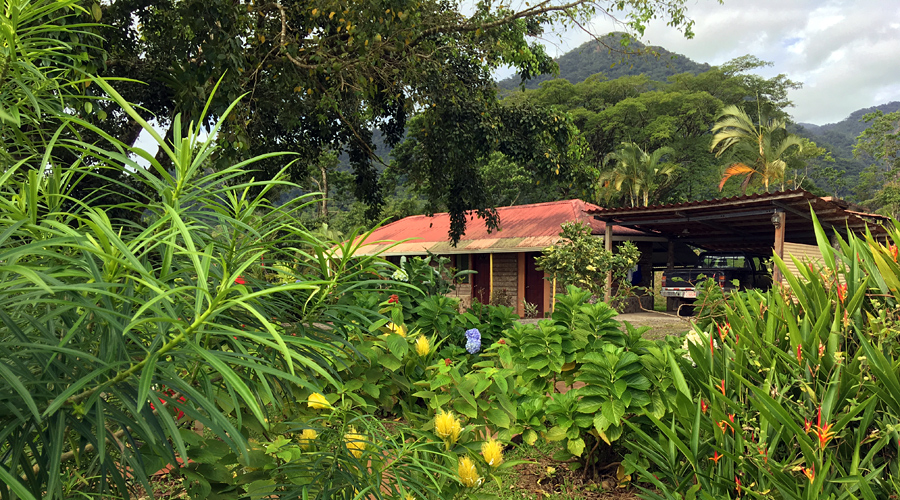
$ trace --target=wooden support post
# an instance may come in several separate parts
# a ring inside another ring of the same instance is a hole
[[[782,211],[776,211],[773,215],[772,219],[775,226],[774,243],[774,254],[783,260],[784,258],[784,246],[786,219],[786,214]],[[773,285],[782,281],[782,275],[780,269],[773,262]]]
[[[494,268],[494,264],[493,253],[489,253],[489,304],[492,303],[493,297],[493,286]]]
[[[605,248],[608,252],[612,252],[612,225],[609,221],[605,221]],[[607,271],[605,292],[604,297],[604,301],[608,304],[611,299],[611,292],[613,280],[612,279],[612,270]]]

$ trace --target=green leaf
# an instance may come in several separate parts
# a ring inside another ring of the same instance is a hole
[[[566,437],[566,429],[556,426],[552,427],[546,434],[546,439],[551,442],[556,441],[560,441]]]
[[[397,358],[401,360],[405,357],[409,349],[409,345],[406,338],[398,334],[389,334],[386,340],[386,344],[393,355]]]
[[[576,439],[570,439],[567,443],[567,448],[570,453],[576,456],[580,456],[583,452],[585,447],[585,441],[580,437]]]
[[[494,408],[487,410],[486,414],[488,421],[492,424],[497,426],[501,428],[508,429],[510,426],[510,420],[508,414],[504,411]]]
[[[476,407],[470,404],[470,403],[463,399],[457,398],[453,400],[453,406],[456,411],[472,419],[476,418],[478,414]]]
[[[534,430],[528,429],[522,434],[523,442],[529,445],[533,445],[537,441],[538,435]]]

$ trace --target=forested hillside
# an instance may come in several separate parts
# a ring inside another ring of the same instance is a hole
[[[631,41],[627,48],[622,47],[620,40],[623,35],[619,33],[612,33],[601,38],[599,42],[595,40],[590,41],[556,59],[559,69],[559,76],[543,75],[525,82],[525,89],[537,89],[541,83],[557,78],[565,79],[572,83],[578,83],[593,75],[601,73],[608,79],[614,79],[625,76],[643,75],[654,81],[665,81],[671,76],[683,73],[697,74],[709,70],[711,66],[704,63],[697,63],[682,55],[671,52],[661,47],[647,46],[637,41]],[[514,90],[520,88],[521,78],[516,75],[498,82],[498,87],[503,90]]]

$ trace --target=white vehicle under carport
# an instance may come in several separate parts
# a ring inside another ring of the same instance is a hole
[[[771,274],[764,258],[742,252],[708,252],[700,255],[697,267],[668,270],[663,273],[662,279],[661,296],[674,299],[674,310],[680,311],[683,305],[691,305],[698,296],[697,283],[707,279],[714,279],[725,292],[736,290],[753,289],[769,290],[772,283]]]

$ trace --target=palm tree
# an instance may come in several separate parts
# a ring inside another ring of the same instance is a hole
[[[615,161],[615,165],[612,170],[604,173],[601,177],[601,182],[609,182],[618,191],[626,190],[633,208],[642,200],[644,206],[648,206],[651,197],[670,182],[676,171],[677,165],[670,163],[659,163],[664,155],[674,153],[673,149],[669,147],[662,147],[649,154],[633,142],[623,142],[619,149],[606,155],[605,162]]]
[[[803,144],[801,137],[788,133],[779,141],[775,136],[786,129],[784,120],[770,120],[764,124],[760,115],[758,125],[738,106],[730,105],[723,110],[712,130],[714,134],[710,151],[714,151],[717,158],[730,149],[738,160],[727,167],[719,186],[720,192],[726,181],[733,176],[745,175],[742,185],[742,193],[746,193],[747,188],[753,178],[760,177],[767,193],[770,183],[781,182],[783,190],[786,164],[784,158],[788,150],[795,146],[802,152]]]

